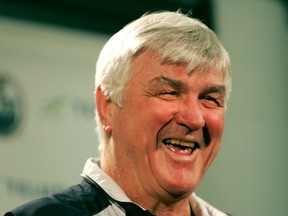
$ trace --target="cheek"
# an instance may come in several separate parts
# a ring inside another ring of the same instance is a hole
[[[136,119],[134,127],[135,134],[139,137],[141,137],[142,146],[146,146],[148,152],[153,151],[157,148],[157,137],[159,132],[173,117],[174,110],[171,106],[167,106],[167,103],[163,103],[156,99],[152,99],[146,101],[144,105],[138,107],[135,118]]]
[[[114,132],[121,136],[124,134],[128,134],[135,139],[137,137],[139,142],[151,141],[155,140],[158,132],[173,116],[173,109],[165,103],[161,103],[158,99],[150,98],[151,99],[134,101],[134,103],[127,104],[124,108],[120,109],[117,116],[115,115],[113,120],[114,124]]]
[[[150,117],[153,122],[154,125],[156,123],[160,125],[163,126],[173,118],[178,111],[177,106],[171,102],[171,103],[163,101],[157,98],[151,98],[151,100],[146,101],[145,105],[144,106],[146,107],[144,111],[144,113],[146,113],[148,118]]]
[[[224,115],[222,111],[217,111],[210,115],[206,119],[206,125],[208,129],[210,138],[210,142],[208,147],[207,148],[205,153],[206,153],[207,160],[206,169],[208,168],[213,161],[217,155],[221,146],[222,136],[224,129]]]
[[[209,133],[211,137],[211,140],[218,139],[222,140],[221,139],[224,129],[224,111],[222,110],[214,110],[205,115],[205,119],[206,125],[208,129]]]

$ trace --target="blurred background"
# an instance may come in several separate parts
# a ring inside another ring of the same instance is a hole
[[[167,10],[176,10],[181,7],[184,12],[192,11],[192,15],[205,23],[216,32],[231,56],[233,75],[233,90],[226,115],[226,126],[221,151],[198,189],[197,194],[218,208],[233,215],[254,216],[287,215],[288,209],[288,143],[286,135],[288,124],[287,108],[288,104],[287,88],[288,78],[288,9],[286,0],[147,0],[138,1],[126,0],[121,1],[111,0],[102,2],[90,0],[48,0],[44,1],[28,0],[0,0],[0,214],[26,201],[53,193],[80,181],[80,174],[87,157],[98,156],[94,119],[94,69],[96,60],[100,50],[109,37],[129,22],[148,11]]]

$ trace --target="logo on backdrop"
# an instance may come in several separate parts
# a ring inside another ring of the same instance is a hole
[[[12,134],[16,132],[19,128],[22,121],[23,107],[23,101],[21,88],[19,84],[15,78],[7,73],[2,71],[0,71],[0,136],[7,136]]]

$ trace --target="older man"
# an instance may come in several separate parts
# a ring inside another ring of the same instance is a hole
[[[127,25],[110,39],[101,51],[96,68],[96,118],[100,143],[101,155],[99,159],[92,158],[87,161],[82,174],[84,180],[81,184],[73,186],[64,191],[47,198],[43,198],[18,208],[6,215],[135,215],[175,215],[180,216],[197,215],[226,215],[198,197],[194,193],[208,168],[218,153],[224,128],[224,116],[226,104],[231,87],[230,64],[229,56],[213,32],[201,22],[178,12],[160,12],[146,15]]]

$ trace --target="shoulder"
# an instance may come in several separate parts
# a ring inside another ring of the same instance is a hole
[[[11,211],[6,213],[5,216],[46,216],[51,215],[56,216],[61,215],[78,216],[80,215],[85,216],[92,215],[96,213],[102,209],[103,202],[103,196],[101,191],[87,183],[83,181],[81,184],[75,185],[68,188],[61,192],[55,194],[49,197],[46,197],[31,201]]]
[[[73,206],[68,206],[60,202],[52,197],[45,197],[47,198],[43,198],[35,200],[34,200],[23,205],[18,207],[11,211],[6,213],[4,216],[38,216],[53,215],[57,216],[68,214],[73,215],[77,215],[76,209],[73,208]],[[65,214],[62,213],[65,212]]]

